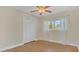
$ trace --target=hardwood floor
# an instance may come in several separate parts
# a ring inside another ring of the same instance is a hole
[[[77,52],[78,50],[78,48],[74,46],[66,45],[61,44],[52,42],[45,41],[41,40],[36,40],[38,41],[33,41],[25,44],[21,46],[11,49],[4,51],[5,52]]]

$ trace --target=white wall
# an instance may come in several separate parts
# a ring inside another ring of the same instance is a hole
[[[22,42],[22,37],[23,39],[22,34],[22,25],[23,13],[22,12],[15,9],[11,7],[0,7],[0,50],[5,48],[10,47],[14,45],[18,44]]]
[[[36,40],[37,36],[37,24],[38,20],[37,22],[38,18],[37,17],[26,13],[22,11],[20,11],[12,7],[0,7],[0,50],[4,50],[8,48],[11,48],[20,44],[34,40]]]
[[[39,22],[39,26],[38,29],[39,27],[38,32],[39,37],[37,38],[42,39],[43,39],[51,41],[60,42],[67,44],[73,44],[79,46],[79,25],[78,27],[79,23],[79,6],[77,9],[69,10],[71,11],[66,11],[59,13],[49,16],[39,18],[40,20],[39,19],[40,24]],[[64,17],[67,17],[67,19],[66,19],[68,22],[67,26],[68,25],[67,31],[63,33],[59,32],[51,32],[53,31],[46,33],[43,31],[43,25],[44,21],[49,20],[57,19],[62,18]]]
[[[38,30],[38,39],[42,40],[46,40],[56,42],[60,42],[60,43],[64,42],[65,44],[65,32],[57,31],[52,31],[46,32],[42,29],[44,29],[44,22],[49,20],[53,20],[55,19],[51,17],[49,18],[43,17],[45,18],[41,18],[39,21]],[[62,18],[61,17],[61,19],[62,19]],[[62,41],[62,39],[63,39],[63,40]]]

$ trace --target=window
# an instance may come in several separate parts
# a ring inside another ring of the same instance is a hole
[[[57,30],[60,31],[64,31],[64,19],[57,19],[57,20],[45,21],[44,24],[44,30],[45,32]]]

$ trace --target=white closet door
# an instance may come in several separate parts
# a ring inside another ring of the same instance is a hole
[[[24,18],[23,23],[23,41],[26,42],[33,41],[36,37],[36,23],[35,19],[31,18]]]

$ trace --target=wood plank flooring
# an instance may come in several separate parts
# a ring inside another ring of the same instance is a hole
[[[45,41],[41,40],[36,40],[38,41],[33,41],[25,44],[21,46],[11,49],[4,51],[5,52],[77,52],[78,50],[78,48],[74,46],[66,45],[61,44],[52,42]]]

